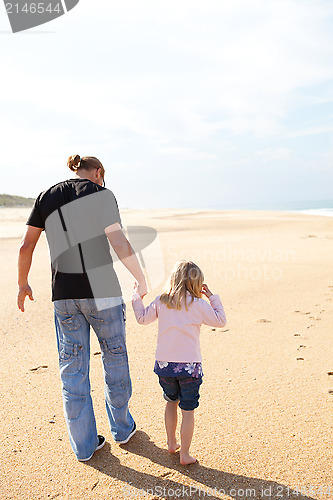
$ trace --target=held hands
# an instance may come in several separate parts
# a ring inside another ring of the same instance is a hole
[[[26,296],[30,296],[29,297],[32,302],[34,299],[32,290],[28,283],[27,285],[20,286],[18,291],[17,300],[17,304],[19,309],[23,312],[25,311],[24,306],[24,304]]]
[[[208,298],[213,295],[213,294],[208,287],[207,284],[203,284],[202,286],[201,293],[207,297]]]
[[[146,281],[139,282],[138,284],[137,280],[134,285],[134,293],[138,293],[142,299],[148,293]]]

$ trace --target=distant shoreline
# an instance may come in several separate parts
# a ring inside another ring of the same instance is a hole
[[[302,213],[312,215],[333,216],[333,199],[327,199],[325,200],[307,200],[299,201],[277,202],[272,201],[268,202],[229,204],[207,204],[206,206],[170,207],[147,207],[143,206],[139,207],[126,206],[120,207],[120,210],[125,211],[137,210],[142,211],[148,210],[180,212],[210,212],[252,211]],[[32,207],[34,203],[35,198],[5,194],[0,194],[0,208],[19,208]]]
[[[124,213],[132,212],[143,213],[153,210],[160,215],[164,214],[164,213],[171,217],[182,213],[185,214],[201,214],[203,213],[208,214],[225,213],[229,214],[234,213],[238,214],[242,212],[256,213],[289,214],[308,215],[316,216],[333,217],[333,208],[303,209],[280,209],[246,208],[223,208],[219,209],[207,208],[177,208],[179,207],[171,208],[138,208],[120,207],[120,211]],[[9,209],[25,209],[32,208],[34,203],[34,199],[31,201],[24,204],[12,204],[0,205],[0,210]]]

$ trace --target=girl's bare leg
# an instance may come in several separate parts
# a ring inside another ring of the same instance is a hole
[[[180,433],[181,435],[180,464],[185,465],[190,464],[196,462],[196,458],[191,456],[189,452],[190,447],[194,429],[194,410],[190,411],[182,410],[182,421]]]
[[[177,418],[178,401],[175,402],[167,402],[165,409],[165,424],[167,436],[167,440],[168,448],[169,453],[174,453],[181,447],[177,442],[176,438]]]

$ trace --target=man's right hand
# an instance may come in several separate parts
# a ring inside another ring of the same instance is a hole
[[[33,293],[31,288],[28,283],[27,285],[21,286],[19,288],[17,298],[17,304],[19,309],[23,312],[25,311],[24,307],[25,297],[28,296],[29,296],[30,300],[33,301]]]
[[[148,293],[147,284],[145,280],[144,281],[140,281],[137,285],[137,292],[141,297],[142,299]]]

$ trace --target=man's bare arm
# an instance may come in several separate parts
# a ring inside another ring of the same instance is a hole
[[[29,296],[30,300],[33,300],[32,290],[28,282],[28,277],[31,265],[33,253],[38,240],[43,229],[31,226],[27,226],[26,232],[23,237],[19,251],[18,262],[18,287],[17,304],[19,309],[24,313],[24,307],[25,297]]]
[[[139,262],[133,249],[128,240],[124,234],[119,223],[115,223],[104,230],[112,247],[120,260],[138,282],[140,296],[143,297],[147,294],[147,286],[145,277]]]

